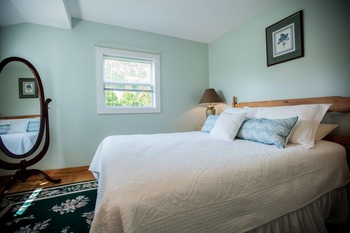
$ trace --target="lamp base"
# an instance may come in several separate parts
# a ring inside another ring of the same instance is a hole
[[[215,115],[216,114],[216,110],[215,110],[214,106],[207,106],[206,113],[207,118],[209,115]]]

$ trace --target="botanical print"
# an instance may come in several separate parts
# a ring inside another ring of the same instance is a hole
[[[23,94],[26,95],[31,95],[35,94],[35,82],[23,82]]]
[[[277,57],[291,52],[295,51],[295,39],[294,32],[295,34],[294,27],[294,23],[291,24],[286,26],[272,33],[273,47],[273,57]]]

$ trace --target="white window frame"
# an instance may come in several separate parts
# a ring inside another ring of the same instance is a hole
[[[160,55],[155,53],[139,52],[119,49],[100,47],[96,47],[96,67],[97,89],[97,114],[113,114],[136,113],[160,113]],[[133,107],[123,106],[107,107],[105,104],[104,77],[103,76],[104,72],[103,59],[104,56],[112,56],[121,57],[129,59],[142,59],[152,61],[154,66],[154,72],[153,83],[154,87],[153,96],[153,106],[131,106]]]

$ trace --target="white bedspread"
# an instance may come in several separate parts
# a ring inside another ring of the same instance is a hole
[[[208,134],[196,132],[170,134],[110,136],[104,139],[97,150],[90,167],[99,183],[96,211],[90,232],[243,232],[255,228],[280,216],[305,206],[331,190],[346,185],[349,181],[349,177],[344,148],[337,144],[324,141],[318,142],[314,149],[305,149],[299,146],[290,144],[284,149],[243,140],[225,141],[211,139]]]
[[[38,136],[38,132],[27,132],[25,133],[20,133],[4,134],[0,136],[6,148],[14,154],[20,155],[24,154],[30,150],[33,146],[36,141]]]

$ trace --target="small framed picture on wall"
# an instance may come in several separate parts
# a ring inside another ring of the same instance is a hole
[[[19,78],[19,98],[37,98],[38,96],[38,92],[36,82],[37,81],[33,78]]]
[[[266,36],[266,46],[267,62],[267,66],[270,66],[274,65],[291,60],[299,58],[304,56],[303,31],[303,22],[302,11],[300,11],[266,28],[265,32]]]

